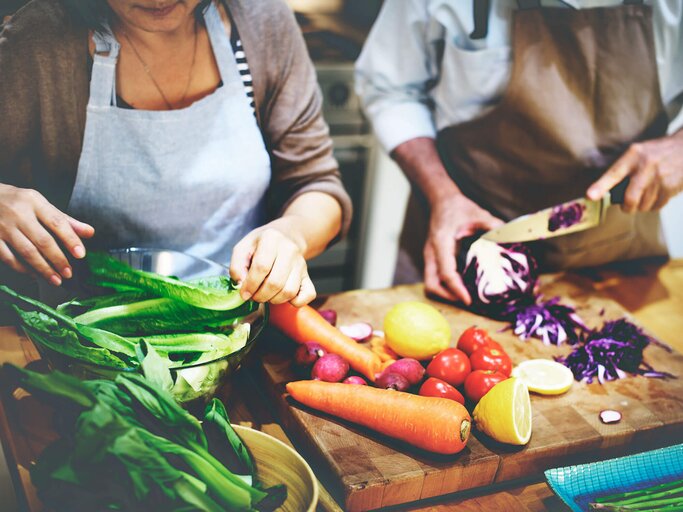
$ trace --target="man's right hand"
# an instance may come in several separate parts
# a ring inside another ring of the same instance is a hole
[[[61,248],[60,244],[75,258],[79,259],[85,257],[85,249],[82,239],[93,237],[94,228],[71,217],[50,204],[45,197],[35,190],[18,188],[8,185],[0,184],[0,260],[14,270],[21,273],[37,273],[55,286],[60,286],[63,278],[72,278],[72,270],[68,260]]]
[[[444,197],[432,203],[428,236],[424,249],[424,256],[425,264],[424,273],[425,291],[452,301],[461,300],[467,305],[471,304],[471,298],[457,270],[458,242],[465,237],[470,236],[482,230],[488,230],[501,226],[503,222],[460,193]]]

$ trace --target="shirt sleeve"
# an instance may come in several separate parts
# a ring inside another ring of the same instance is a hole
[[[436,137],[436,130],[429,95],[429,89],[436,79],[430,60],[432,53],[428,40],[428,2],[424,0],[393,0],[385,3],[356,63],[356,90],[361,99],[366,114],[372,123],[375,133],[384,149],[389,152],[405,141],[418,137]]]

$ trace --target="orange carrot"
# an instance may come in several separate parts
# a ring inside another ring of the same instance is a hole
[[[452,400],[432,397],[425,397],[408,393],[365,386],[354,386],[346,384],[317,381],[298,381],[287,383],[286,389],[294,399],[307,406],[364,426],[393,438],[401,440],[425,450],[443,454],[452,454],[460,452],[466,445],[470,433],[471,421],[469,413],[462,405]]]
[[[370,349],[379,356],[382,362],[386,363],[387,361],[394,362],[400,357],[386,344],[385,338],[373,336],[370,341]],[[383,369],[388,365],[384,364]]]
[[[309,306],[304,306],[300,308],[296,308],[290,304],[270,305],[270,322],[292,339],[298,343],[317,342],[327,351],[338,355],[346,359],[351,367],[374,382],[376,376],[381,370],[381,361],[378,355],[342,333],[338,329],[327,322],[316,310]]]

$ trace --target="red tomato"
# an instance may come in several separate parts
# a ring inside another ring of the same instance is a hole
[[[510,376],[512,365],[510,357],[502,349],[491,347],[482,347],[474,351],[470,357],[472,370],[492,370],[499,371],[507,376]]]
[[[427,367],[426,372],[428,376],[438,378],[453,386],[458,386],[462,384],[467,376],[471,371],[471,367],[470,360],[464,352],[455,348],[447,348],[434,357]]]
[[[498,383],[507,379],[507,376],[497,371],[483,370],[473,370],[465,380],[464,387],[465,394],[470,401],[477,402],[494,386]]]
[[[457,348],[463,351],[469,356],[478,348],[488,345],[490,339],[487,330],[472,326],[465,330],[458,339]]]
[[[463,332],[457,342],[457,348],[463,351],[469,356],[476,350],[485,346],[492,346],[496,348],[503,349],[500,345],[490,337],[487,330],[473,326]]]
[[[423,396],[432,397],[444,398],[453,400],[464,405],[465,404],[465,400],[463,396],[459,391],[449,384],[438,378],[431,377],[426,380],[419,389],[419,395]]]

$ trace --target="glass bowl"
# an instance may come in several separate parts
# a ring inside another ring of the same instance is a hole
[[[211,399],[237,368],[252,348],[256,339],[267,322],[268,311],[266,304],[260,304],[256,310],[238,322],[250,324],[249,338],[243,348],[226,356],[207,362],[171,369],[174,385],[171,392],[180,403],[205,402]],[[221,275],[229,275],[229,268],[215,262],[176,251],[146,248],[127,248],[108,251],[111,255],[137,269],[175,277],[184,280]],[[114,379],[119,373],[138,372],[138,368],[116,369],[80,360],[50,349],[36,340],[31,340],[51,367],[82,379]],[[69,289],[46,286],[41,287],[40,294],[41,300],[52,305],[72,299],[77,296],[83,298],[83,290],[77,286]]]

